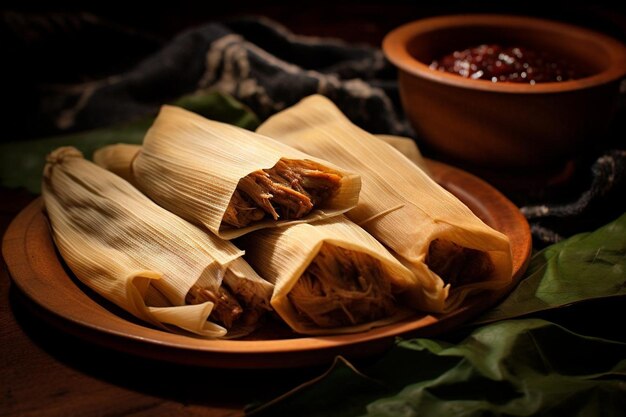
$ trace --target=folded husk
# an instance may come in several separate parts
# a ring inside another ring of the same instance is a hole
[[[261,228],[281,226],[298,222],[307,222],[338,215],[357,205],[360,186],[360,177],[319,159],[310,156],[278,142],[238,127],[210,120],[181,108],[169,106],[163,106],[153,125],[146,134],[141,150],[134,158],[131,171],[138,186],[144,193],[166,209],[194,223],[202,225],[220,237],[230,239]],[[339,190],[319,207],[299,220],[263,220],[246,227],[236,228],[224,225],[222,221],[228,205],[240,179],[257,170],[272,168],[281,158],[301,160],[311,160],[341,173],[342,177]]]
[[[229,331],[217,324],[207,320],[214,306],[212,302],[185,306],[185,298],[191,286],[196,285],[217,290],[224,281],[237,288],[246,287],[256,293],[255,302],[268,308],[273,285],[258,276],[242,258],[243,252],[229,242],[217,238],[158,206],[123,179],[84,159],[76,148],[64,147],[56,150],[48,156],[44,174],[42,193],[57,248],[68,266],[83,283],[101,295],[137,317],[162,328],[173,330],[179,328],[206,337],[230,337],[253,330],[242,328]]]
[[[410,271],[394,258],[384,246],[364,230],[343,216],[337,216],[310,224],[302,223],[282,228],[263,229],[239,238],[236,243],[246,251],[245,258],[259,274],[275,285],[271,301],[272,307],[294,331],[305,334],[330,334],[358,332],[391,323],[407,316],[409,310],[400,308],[394,316],[368,323],[334,328],[321,328],[311,324],[300,316],[289,300],[287,295],[316,256],[324,243],[334,245],[346,249],[367,254],[381,262],[398,300],[420,300],[423,296],[422,289]]]
[[[316,95],[304,99],[299,103],[273,116],[260,126],[257,131],[284,143],[358,173],[362,178],[362,188],[358,206],[346,214],[350,219],[363,227],[381,242],[394,251],[401,261],[413,271],[426,290],[431,311],[443,311],[454,308],[470,293],[476,290],[501,288],[510,282],[512,273],[512,257],[508,238],[485,224],[454,196],[437,184],[412,162],[395,149],[351,123],[329,99]],[[439,276],[429,269],[425,262],[431,242],[437,238],[453,242],[461,246],[487,252],[494,265],[494,271],[479,282],[461,286],[450,293],[450,288]]]

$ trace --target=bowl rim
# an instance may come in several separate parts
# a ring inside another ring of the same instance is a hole
[[[506,93],[526,93],[531,94],[572,91],[597,86],[615,81],[626,76],[626,46],[621,42],[607,35],[579,26],[536,17],[500,14],[461,14],[430,17],[409,22],[394,29],[385,36],[382,43],[382,48],[385,55],[397,68],[407,73],[443,84],[469,89]],[[610,64],[605,70],[589,76],[573,80],[530,84],[523,83],[491,82],[487,80],[476,80],[432,69],[426,64],[413,57],[405,46],[417,35],[438,29],[463,26],[505,27],[516,26],[530,26],[551,31],[566,32],[572,37],[590,39],[605,49],[610,58]]]

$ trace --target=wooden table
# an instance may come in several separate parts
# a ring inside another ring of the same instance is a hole
[[[183,366],[148,360],[105,349],[76,338],[49,325],[41,317],[44,313],[12,284],[6,265],[3,258],[0,274],[0,416],[90,416],[95,415],[118,416],[230,416],[243,415],[243,407],[248,404],[272,398],[321,373],[323,369],[313,368],[289,370],[225,370]],[[35,197],[25,192],[0,189],[0,233],[4,233],[12,218]]]

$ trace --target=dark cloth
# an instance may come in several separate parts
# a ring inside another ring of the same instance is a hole
[[[588,176],[591,184],[587,187],[578,187],[579,197],[571,202],[551,204],[549,201],[545,203],[523,206],[521,210],[528,220],[534,237],[540,245],[555,243],[578,232],[594,230],[604,224],[607,219],[616,218],[626,211],[626,205],[623,200],[626,195],[626,150],[610,150],[601,155],[588,170]]]
[[[395,76],[379,49],[366,46],[355,46],[336,40],[296,36],[272,21],[255,17],[222,23],[211,23],[182,33],[129,71],[100,80],[57,90],[44,96],[40,111],[61,130],[80,130],[122,122],[155,113],[162,102],[201,90],[217,90],[231,95],[248,106],[262,119],[296,103],[304,97],[316,93],[325,95],[334,101],[354,123],[375,133],[410,134],[409,125],[398,116],[398,105],[391,100],[396,95]]]
[[[43,125],[52,126],[57,133],[105,126],[156,114],[160,105],[183,95],[199,91],[215,90],[230,94],[251,108],[262,120],[313,93],[326,95],[356,124],[370,132],[415,136],[402,114],[398,96],[395,70],[385,59],[380,49],[364,45],[351,45],[338,40],[296,36],[275,22],[257,18],[247,18],[219,23],[210,23],[184,32],[129,69],[89,82],[46,90],[38,100],[37,121]],[[626,154],[623,137],[617,137],[612,148],[601,149],[584,164],[577,167],[577,174],[568,186],[568,198],[552,198],[550,193],[537,193],[542,197],[536,201],[511,197],[530,222],[536,246],[540,247],[576,233],[591,230],[614,219],[626,210],[621,200],[626,193]]]

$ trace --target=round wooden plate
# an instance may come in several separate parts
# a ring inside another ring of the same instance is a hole
[[[489,293],[470,299],[458,309],[443,316],[419,315],[398,323],[357,334],[311,337],[297,336],[279,326],[266,328],[244,340],[209,340],[162,331],[139,321],[84,287],[65,266],[52,241],[46,216],[42,213],[42,200],[38,199],[25,208],[12,222],[3,239],[3,254],[14,282],[24,294],[40,307],[40,317],[63,330],[100,345],[145,357],[187,364],[216,367],[241,368],[296,367],[330,363],[336,355],[352,358],[360,358],[380,353],[389,348],[396,336],[432,336],[456,327],[493,305],[515,285],[525,270],[530,256],[532,240],[527,221],[508,199],[484,181],[463,171],[441,163],[428,161],[429,167],[434,178],[463,202],[486,223],[509,236],[512,248],[514,276],[511,285],[504,292]]]

